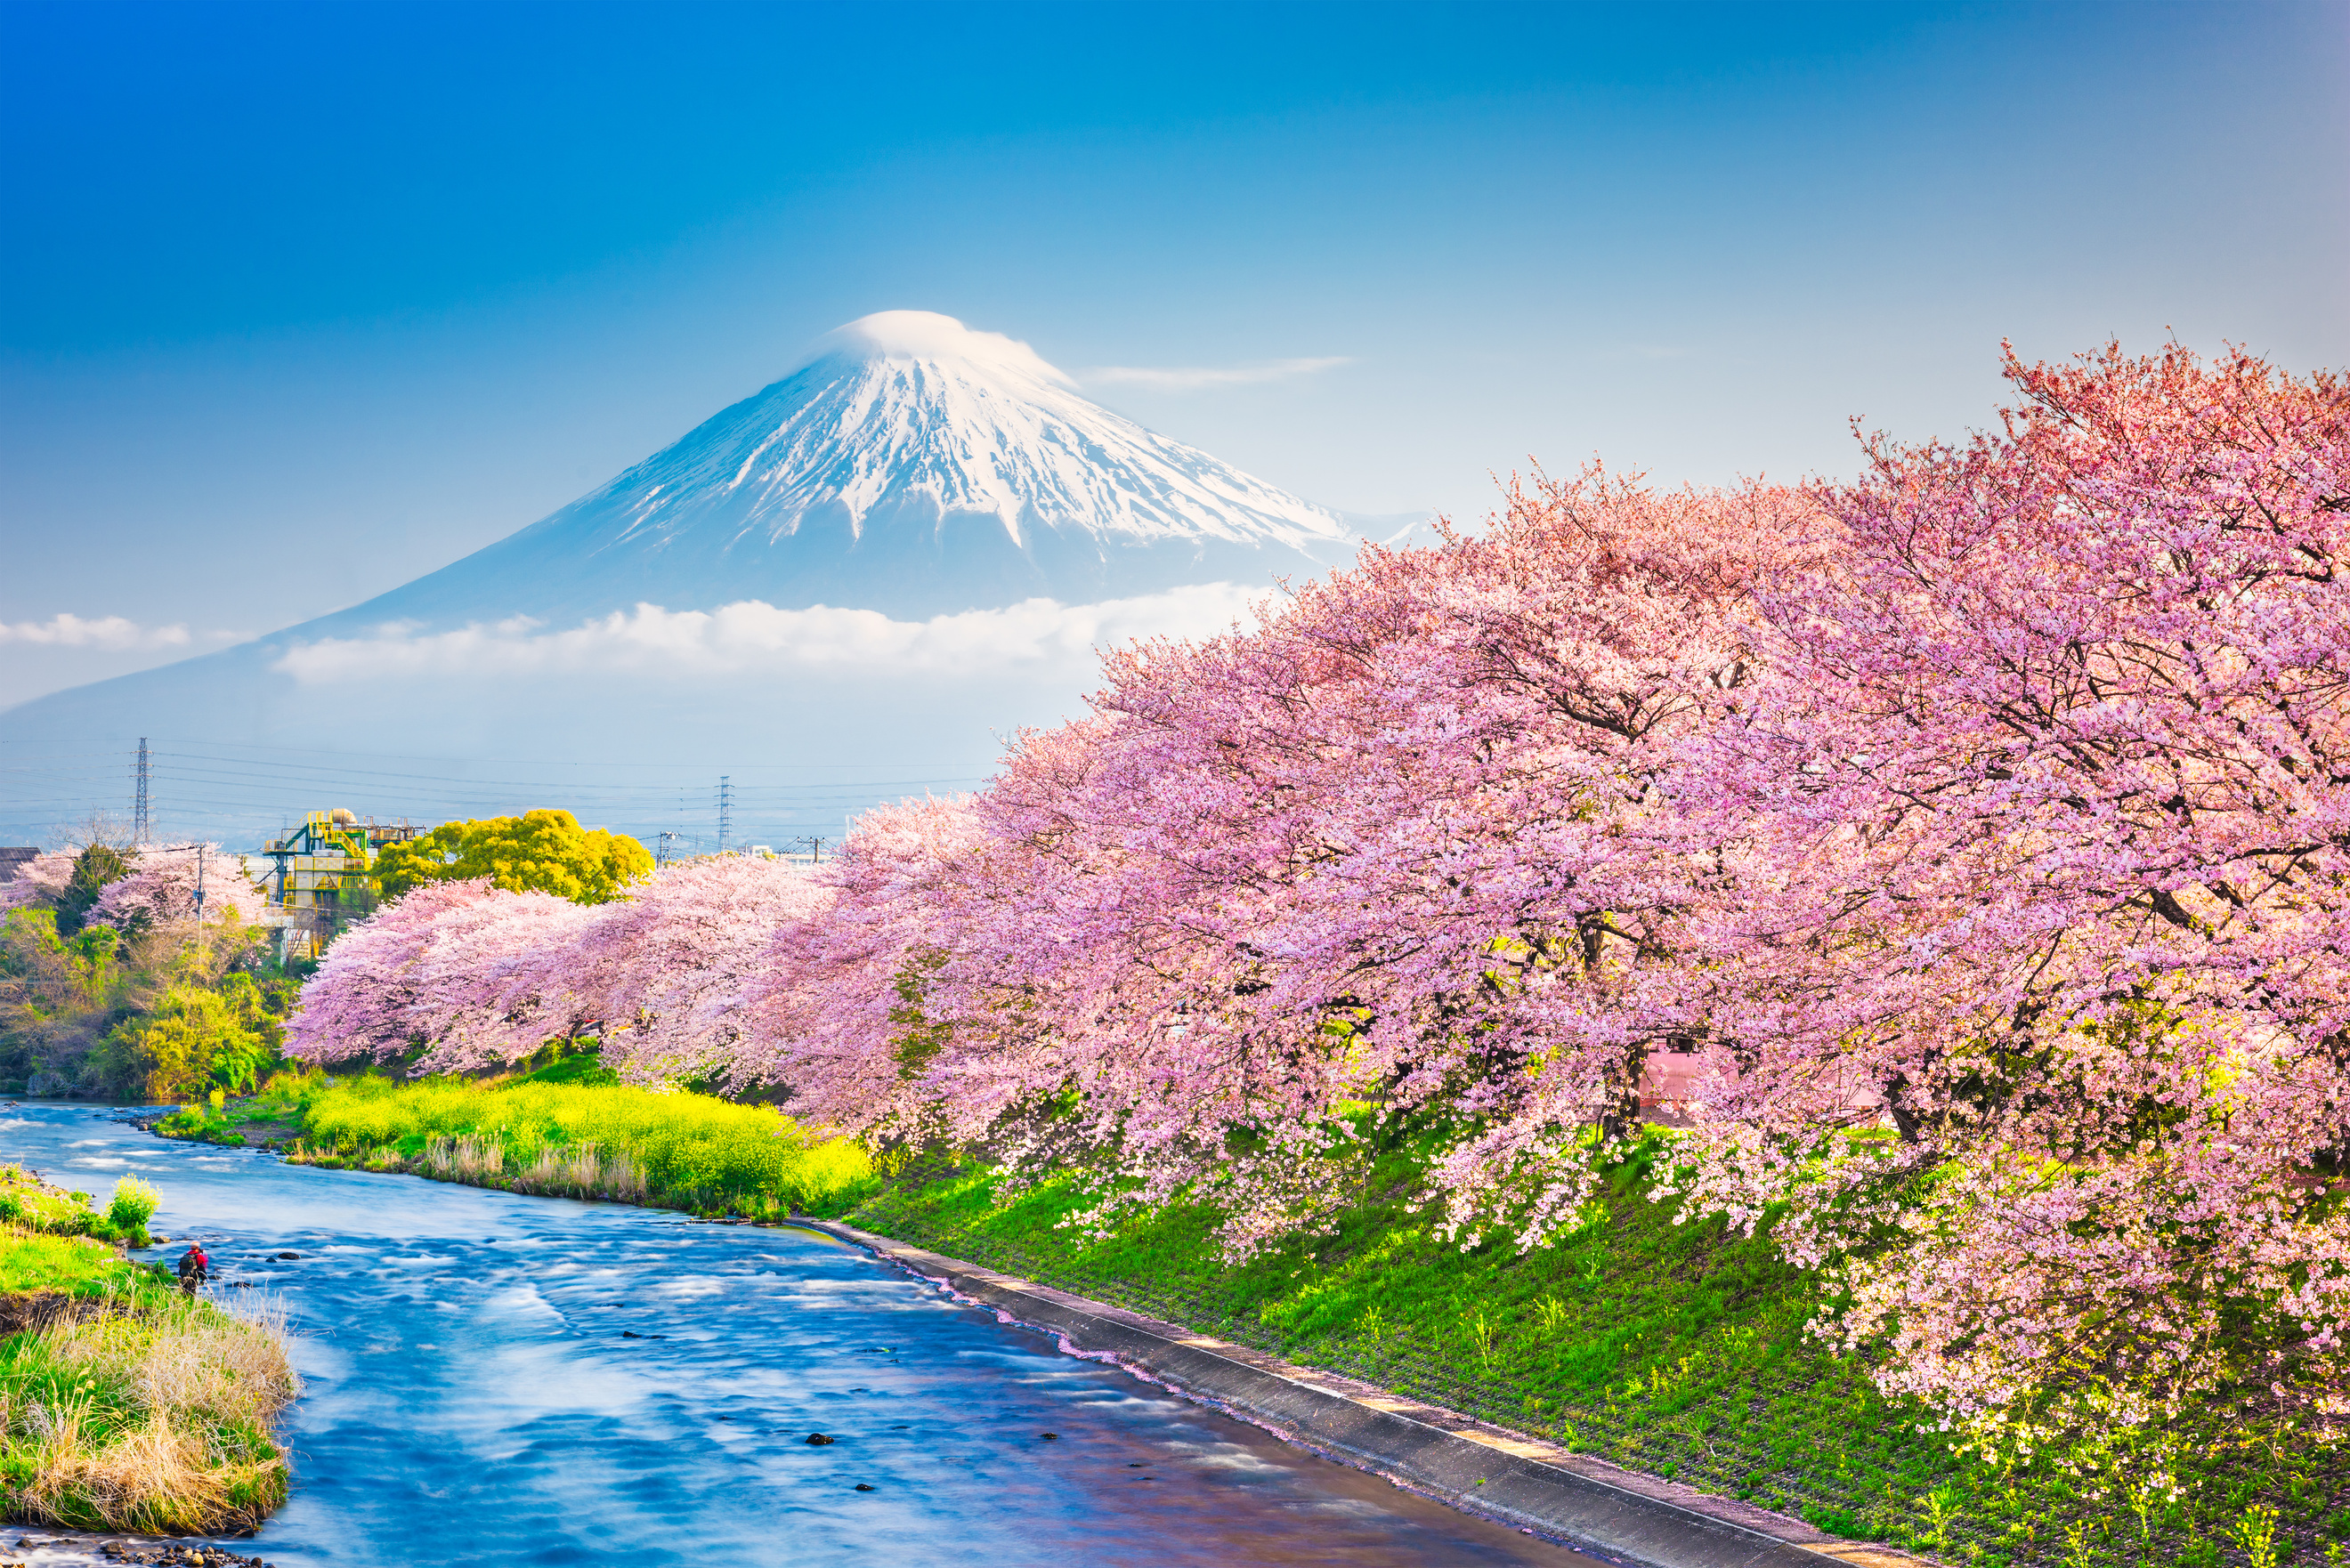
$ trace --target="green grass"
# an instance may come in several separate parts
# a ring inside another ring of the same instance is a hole
[[[349,1078],[303,1087],[288,1114],[299,1115],[303,1139],[296,1158],[315,1162],[404,1169],[525,1189],[618,1196],[693,1212],[772,1219],[793,1213],[837,1213],[874,1192],[879,1184],[863,1150],[845,1139],[816,1140],[770,1106],[739,1104],[686,1091],[664,1093],[591,1081],[575,1056],[556,1064],[565,1072],[504,1080]],[[565,1174],[581,1157],[603,1161],[594,1178],[573,1179]]]
[[[244,1146],[245,1130],[256,1127],[273,1128],[299,1126],[308,1104],[330,1089],[336,1082],[316,1067],[299,1071],[281,1070],[272,1074],[252,1096],[232,1099],[220,1096],[180,1107],[153,1123],[153,1130],[162,1136],[182,1140]]]
[[[47,1235],[20,1231],[12,1226],[0,1226],[0,1294],[53,1292],[78,1297],[94,1297],[137,1287],[147,1272],[123,1260],[111,1247],[84,1238]]]
[[[143,1222],[119,1225],[107,1215],[91,1210],[88,1194],[54,1188],[15,1165],[0,1165],[0,1224],[26,1232],[39,1232],[57,1237],[88,1237],[103,1242],[118,1241],[132,1246],[144,1246],[149,1241]]]
[[[617,1073],[604,1066],[596,1052],[588,1051],[558,1055],[547,1064],[519,1076],[515,1082],[567,1085],[593,1087],[619,1086],[621,1080]]]
[[[115,1228],[86,1207],[86,1196],[49,1187],[14,1167],[0,1167],[0,1199],[11,1200],[0,1226],[0,1298],[11,1323],[38,1324],[0,1336],[0,1511],[11,1519],[85,1528],[181,1533],[250,1529],[286,1498],[286,1465],[271,1424],[297,1389],[278,1324],[236,1315],[181,1293],[161,1267],[135,1263],[97,1235]]]
[[[2254,1501],[2279,1507],[2311,1563],[2350,1529],[2344,1457],[2241,1420],[2213,1418],[2181,1473],[2189,1496],[2151,1505],[2143,1523],[2126,1501],[2060,1469],[2061,1454],[2006,1471],[1951,1453],[1922,1409],[1880,1397],[1863,1362],[1832,1355],[1804,1329],[1823,1305],[1813,1279],[1777,1261],[1768,1241],[1729,1233],[1719,1220],[1673,1225],[1671,1208],[1648,1197],[1656,1141],[1615,1172],[1598,1218],[1556,1245],[1522,1257],[1502,1245],[1464,1252],[1435,1236],[1429,1217],[1405,1199],[1416,1174],[1399,1158],[1385,1163],[1329,1233],[1292,1242],[1236,1267],[1222,1262],[1211,1234],[1219,1215],[1181,1206],[1128,1220],[1098,1241],[1061,1222],[1089,1202],[1073,1183],[1058,1179],[1002,1201],[986,1174],[908,1175],[848,1216],[874,1231],[1364,1379],[1635,1469],[1800,1516],[1826,1532],[1915,1546],[1951,1563],[2098,1565],[2246,1561],[2226,1534]]]
[[[101,1311],[0,1338],[0,1502],[10,1518],[87,1528],[180,1533],[251,1529],[286,1498],[288,1471],[271,1423],[298,1389],[276,1323],[246,1321],[148,1277],[107,1293]]]

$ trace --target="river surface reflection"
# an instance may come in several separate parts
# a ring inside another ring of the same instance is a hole
[[[400,1177],[296,1167],[259,1153],[164,1142],[87,1106],[26,1105],[0,1111],[0,1156],[105,1200],[116,1177],[137,1173],[162,1189],[157,1232],[204,1240],[228,1292],[238,1280],[276,1294],[289,1313],[307,1389],[286,1428],[296,1468],[292,1499],[246,1550],[283,1565],[608,1563],[1332,1565],[1585,1564],[1595,1559],[1446,1509],[1178,1399],[940,1294],[865,1253],[807,1231],[700,1224],[663,1212],[520,1196]]]

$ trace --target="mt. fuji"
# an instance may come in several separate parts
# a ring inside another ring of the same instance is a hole
[[[900,788],[858,795],[847,775],[945,765],[955,782],[982,774],[1005,733],[1073,715],[1096,677],[1095,648],[1139,636],[1212,634],[1289,577],[1311,577],[1349,558],[1370,524],[1388,533],[1407,518],[1353,519],[1300,499],[1089,401],[1027,345],[930,312],[892,311],[867,317],[820,337],[782,379],[556,513],[443,568],[358,605],[224,651],[36,699],[0,717],[0,836],[50,836],[86,809],[57,794],[57,780],[79,774],[102,800],[139,736],[236,760],[243,773],[209,772],[200,811],[191,791],[178,830],[231,838],[314,807],[338,772],[352,775],[333,804],[428,818],[580,799],[577,769],[636,769],[665,801],[702,773],[838,780],[822,798],[774,797],[786,817],[822,822]],[[613,794],[604,817],[630,831],[660,826]]]
[[[321,625],[338,629],[356,620],[419,620],[433,625],[525,614],[545,619],[603,613],[649,600],[678,610],[753,598],[784,609],[829,604],[915,618],[1002,607],[1041,596],[1069,604],[1118,598],[1211,580],[1268,583],[1274,573],[1315,573],[1350,551],[1356,536],[1342,518],[1088,401],[1025,344],[929,312],[890,310],[829,332],[783,379],[725,410],[587,496],[497,544]]]

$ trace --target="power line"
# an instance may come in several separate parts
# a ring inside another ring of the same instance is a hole
[[[177,745],[147,734],[129,755],[95,747],[60,757],[59,749],[11,747],[0,735],[0,753],[16,753],[0,770],[0,835],[71,836],[70,826],[113,793],[105,781],[114,767],[130,763],[134,836],[143,840],[158,833],[157,769],[177,777],[172,819],[222,839],[266,830],[327,793],[353,795],[375,815],[423,818],[498,815],[543,805],[565,805],[592,824],[601,819],[648,839],[673,824],[670,855],[680,858],[712,840],[690,822],[691,785],[680,790],[671,818],[670,793],[678,784],[655,778],[579,777],[581,770],[537,760],[548,772],[534,781],[511,774],[489,779],[393,772],[318,761],[320,753],[287,754],[289,749],[205,741]],[[723,775],[724,845],[732,852],[743,842],[795,841],[845,808],[865,808],[885,799],[932,792],[959,793],[984,784],[985,763],[960,763],[954,774],[937,774],[938,763],[868,761],[860,763],[778,763],[756,771],[801,775],[787,782],[734,784],[731,768]],[[629,764],[677,775],[687,768],[669,759]]]
[[[455,757],[342,751],[306,746],[286,746],[239,742],[233,748],[238,753],[283,753],[303,757],[320,756],[354,757],[392,762],[443,762],[520,766],[679,768],[712,766],[712,762],[673,758],[648,761],[619,759],[552,759],[542,756],[528,758]],[[972,759],[967,758],[904,760],[889,763],[858,760],[831,763],[798,763],[792,765],[816,769],[834,768],[966,766]],[[169,744],[195,746],[218,746],[222,743],[196,738],[164,738]]]
[[[204,775],[217,777],[281,778],[290,773],[357,778],[380,778],[403,782],[459,784],[479,787],[556,788],[574,791],[584,789],[665,789],[667,785],[655,782],[557,782],[546,779],[502,779],[308,766],[298,763],[269,763],[244,757],[221,757],[158,752],[156,757],[201,763],[230,763],[251,761],[270,771]],[[833,779],[813,780],[801,784],[742,786],[746,788],[776,789],[872,786],[973,782],[979,775],[968,774],[937,778]],[[972,764],[907,763],[907,767]],[[67,768],[42,771],[70,772]]]

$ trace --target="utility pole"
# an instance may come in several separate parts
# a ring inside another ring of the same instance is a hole
[[[206,846],[200,843],[195,846],[197,854],[197,877],[192,897],[200,947],[208,954],[208,943],[203,929],[203,911],[206,897],[204,882]]]
[[[674,830],[660,830],[658,835],[656,867],[666,865],[671,855],[671,845],[684,836],[681,832]]]
[[[729,852],[731,826],[731,783],[728,775],[721,775],[718,789],[718,802],[717,852],[722,856]]]
[[[147,737],[141,736],[139,742],[135,769],[135,791],[132,839],[134,844],[147,844],[150,835],[150,753]]]

